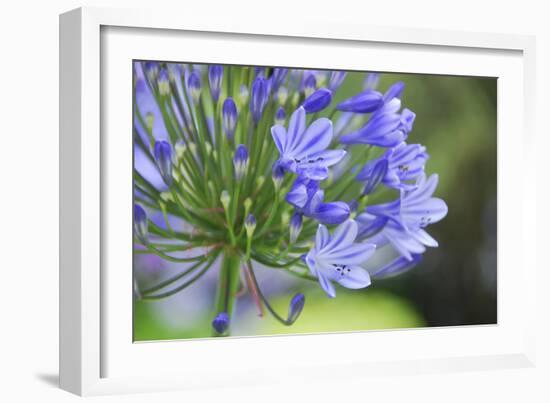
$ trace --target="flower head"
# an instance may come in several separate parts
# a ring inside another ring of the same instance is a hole
[[[332,282],[336,282],[345,288],[356,289],[368,287],[371,282],[368,272],[360,266],[370,258],[376,249],[376,245],[369,243],[354,243],[358,230],[357,223],[352,220],[348,220],[338,226],[331,236],[325,225],[319,225],[316,235],[314,248],[310,250],[305,257],[305,261],[312,275],[317,277],[321,286],[330,298],[337,296]]]
[[[327,178],[328,174],[328,167],[335,164],[341,160],[346,152],[343,150],[327,150],[332,140],[333,134],[331,121],[326,118],[320,118],[313,122],[310,126],[306,128],[305,108],[300,107],[291,115],[287,130],[281,125],[276,125],[272,127],[271,131],[273,139],[280,154],[280,158],[277,162],[286,170],[311,179],[321,180]]]

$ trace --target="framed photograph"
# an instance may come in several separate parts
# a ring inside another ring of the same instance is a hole
[[[60,288],[60,381],[62,388],[83,395],[226,386],[331,379],[374,374],[531,366],[534,360],[533,321],[536,264],[534,258],[535,209],[525,189],[534,180],[517,169],[518,162],[529,157],[533,146],[531,99],[534,89],[534,40],[526,36],[383,28],[310,22],[282,27],[268,21],[217,21],[146,11],[84,8],[60,16],[60,123],[61,241]]]

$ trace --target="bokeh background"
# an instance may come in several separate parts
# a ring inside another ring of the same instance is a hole
[[[338,286],[336,299],[328,299],[317,283],[294,277],[286,272],[259,266],[256,270],[263,291],[282,314],[287,312],[289,299],[298,291],[306,294],[306,303],[301,318],[291,327],[285,327],[267,315],[262,318],[258,317],[255,306],[247,294],[239,298],[232,326],[232,336],[353,331],[361,330],[491,324],[497,323],[497,241],[496,237],[497,215],[497,138],[496,121],[497,79],[492,78],[383,73],[379,87],[382,92],[393,82],[400,80],[406,84],[402,104],[416,113],[415,126],[407,141],[426,145],[431,157],[426,166],[426,174],[439,173],[440,181],[435,196],[443,198],[448,205],[449,213],[444,220],[429,227],[428,231],[440,244],[439,248],[428,249],[421,264],[414,269],[398,277],[375,281],[365,290],[349,290]],[[134,307],[134,340],[139,341],[210,337],[218,271],[215,267],[197,283],[169,299],[152,302],[136,301]],[[136,255],[134,271],[137,284],[153,285],[184,265],[175,266],[155,256]],[[365,73],[349,73],[335,101],[354,95],[362,89]]]

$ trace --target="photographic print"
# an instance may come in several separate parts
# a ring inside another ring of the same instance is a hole
[[[497,78],[294,68],[274,66],[241,66],[138,60],[133,61],[133,230],[133,330],[135,342],[217,337],[320,333],[491,324],[497,324]]]

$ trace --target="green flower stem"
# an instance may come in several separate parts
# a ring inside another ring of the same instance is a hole
[[[222,312],[226,312],[231,319],[234,310],[236,295],[238,292],[240,280],[240,257],[234,249],[226,248],[224,251],[220,269],[216,302],[216,314]],[[213,331],[213,336],[220,336],[220,335]]]

